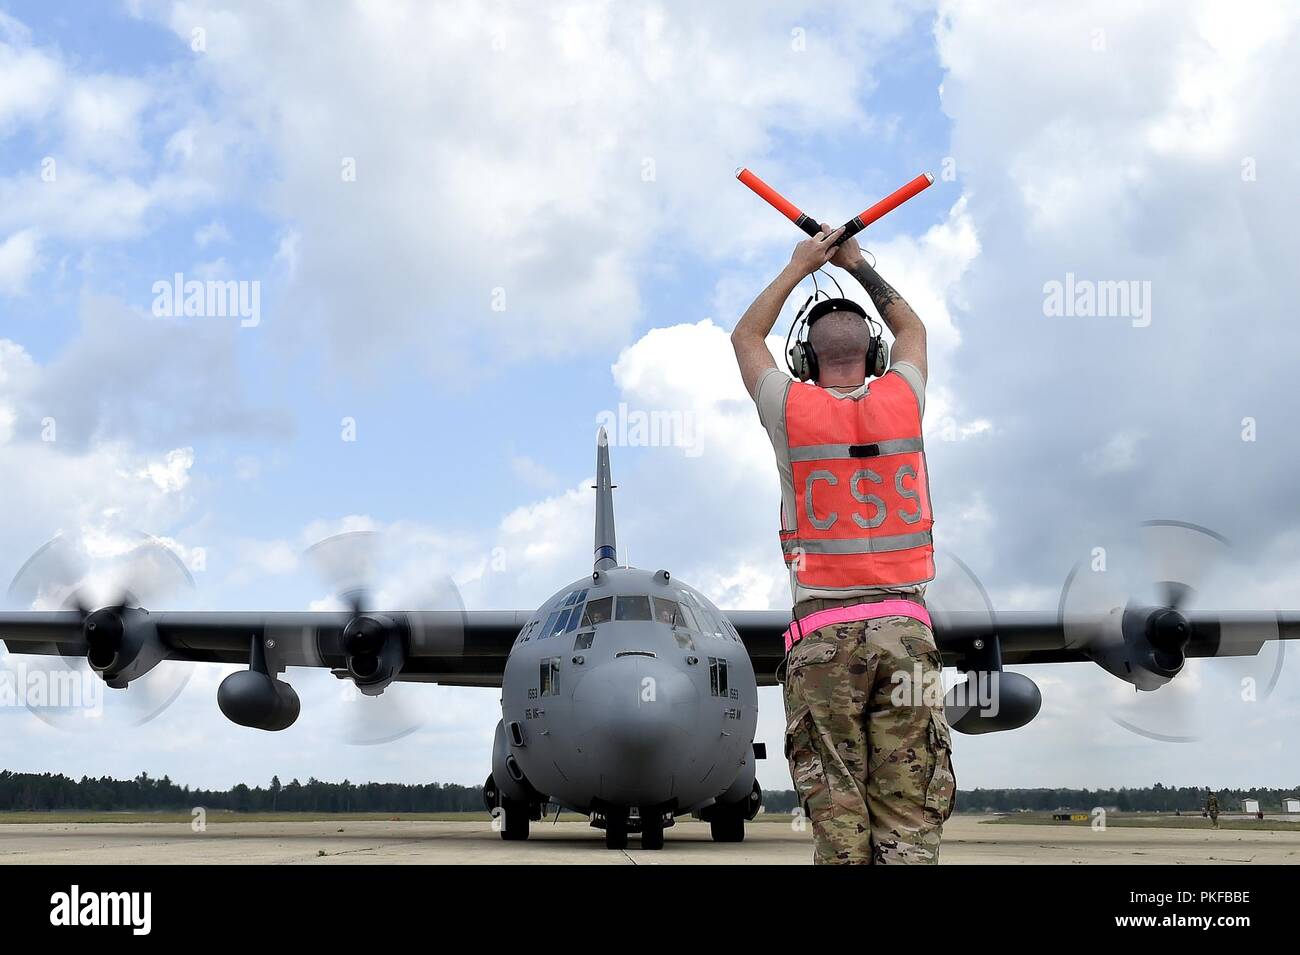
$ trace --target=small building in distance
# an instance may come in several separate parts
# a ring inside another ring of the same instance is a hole
[[[1287,813],[1300,813],[1300,797],[1291,796],[1283,797],[1282,804],[1283,811]]]
[[[1260,812],[1260,805],[1258,800],[1252,799],[1244,799],[1242,805],[1242,811],[1251,814],[1256,814]]]

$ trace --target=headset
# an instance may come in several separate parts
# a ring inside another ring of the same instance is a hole
[[[786,366],[794,377],[803,382],[816,380],[819,376],[818,358],[807,336],[812,325],[821,318],[833,312],[843,312],[859,316],[869,325],[872,335],[866,353],[866,372],[868,377],[878,377],[884,374],[889,364],[889,345],[883,338],[883,328],[859,304],[843,296],[843,290],[833,276],[819,269],[825,275],[835,284],[841,296],[832,297],[818,286],[816,273],[812,274],[814,291],[799,310],[788,332],[786,342]]]

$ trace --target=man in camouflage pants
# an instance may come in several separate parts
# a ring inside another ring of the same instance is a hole
[[[937,863],[942,823],[951,812],[955,791],[950,735],[941,704],[903,705],[896,704],[894,674],[905,673],[910,682],[916,671],[934,681],[942,664],[929,627],[914,619],[886,617],[822,627],[795,643],[787,659],[784,683],[787,720],[786,752],[802,806],[815,831],[817,863]]]
[[[790,263],[747,310],[731,335],[741,373],[773,445],[782,488],[781,535],[795,604],[783,676],[787,722],[785,748],[804,813],[813,825],[816,863],[937,863],[942,825],[952,811],[956,786],[951,757],[951,737],[942,706],[941,661],[924,607],[924,586],[934,576],[928,487],[921,442],[926,364],[925,327],[909,306],[867,263],[854,239],[835,246],[839,234],[823,224],[820,235],[797,245]],[[840,298],[816,303],[808,313],[805,352],[787,361],[798,382],[778,370],[765,341],[784,303],[802,279],[828,262],[845,269],[861,283],[894,337],[893,360],[885,374],[878,333],[860,306]]]

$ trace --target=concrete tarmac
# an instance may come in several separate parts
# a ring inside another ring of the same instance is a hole
[[[626,851],[605,850],[602,833],[581,822],[535,823],[528,842],[504,842],[487,821],[357,821],[344,819],[303,822],[220,822],[194,833],[186,823],[29,823],[0,825],[0,864],[517,864],[810,864],[811,835],[780,819],[749,824],[743,844],[713,844],[706,824],[681,820],[667,832],[665,850],[644,852],[634,834]],[[943,864],[1235,864],[1300,862],[1300,831],[1265,831],[1115,827],[1097,833],[1086,827],[981,823],[987,817],[958,815],[947,824],[941,857]]]

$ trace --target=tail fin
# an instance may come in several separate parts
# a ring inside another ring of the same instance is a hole
[[[608,438],[605,430],[602,426],[598,433],[598,444],[596,482],[597,500],[594,541],[594,570],[601,570],[617,566],[617,556],[612,492],[611,473],[609,459]]]

